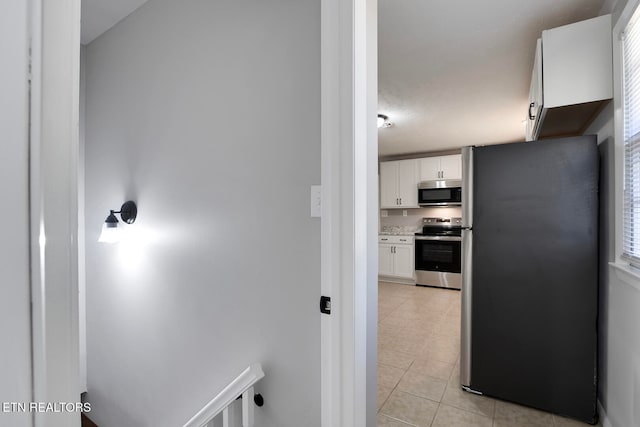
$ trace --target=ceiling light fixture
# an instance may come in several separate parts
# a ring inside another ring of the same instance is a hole
[[[380,128],[387,128],[392,126],[393,124],[394,123],[390,122],[388,116],[387,116],[383,114],[378,114],[377,117],[377,127]]]
[[[122,221],[128,224],[132,224],[135,220],[137,216],[137,207],[134,201],[126,201],[121,207],[120,211],[111,210],[102,227],[102,231],[98,240],[99,242],[106,243],[114,243],[119,241],[121,236],[120,235],[118,225],[119,222],[115,214],[120,214]]]

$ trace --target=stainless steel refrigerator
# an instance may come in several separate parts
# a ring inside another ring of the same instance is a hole
[[[598,202],[599,158],[595,135],[530,142],[463,148],[463,205],[462,308],[461,383],[465,389],[592,423],[596,423],[598,252]]]

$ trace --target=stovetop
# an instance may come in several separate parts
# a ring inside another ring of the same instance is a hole
[[[415,233],[416,236],[460,236],[462,233],[462,218],[458,217],[446,218],[440,218],[428,217],[422,219],[423,227],[422,232]]]

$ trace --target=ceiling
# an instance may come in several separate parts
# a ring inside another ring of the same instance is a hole
[[[388,115],[394,126],[379,129],[379,154],[385,156],[448,150],[468,145],[490,144],[524,140],[524,121],[526,116],[530,78],[536,40],[543,30],[597,16],[606,0],[378,0],[379,6],[379,103],[378,112]],[[144,4],[148,0],[82,0],[82,44],[87,44]]]
[[[121,20],[148,1],[149,0],[81,0],[81,44],[87,44],[112,27]]]
[[[394,126],[379,129],[379,154],[385,156],[453,149],[468,145],[491,144],[524,140],[528,95],[536,41],[544,30],[597,16],[605,0],[379,0],[378,21],[379,59],[379,95],[378,112],[388,116]]]

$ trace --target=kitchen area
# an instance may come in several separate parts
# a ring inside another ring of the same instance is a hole
[[[611,15],[604,15],[543,29],[533,40],[528,99],[520,120],[520,137],[478,141],[475,136],[449,144],[424,142],[424,134],[438,130],[421,131],[422,137],[412,138],[412,116],[403,111],[395,116],[389,111],[399,104],[399,85],[388,82],[384,59],[397,53],[383,53],[387,42],[381,42],[379,201],[378,272],[379,281],[378,354],[378,426],[574,426],[596,424],[597,365],[599,157],[596,136],[583,133],[612,98],[611,43]],[[602,5],[593,1],[592,14]],[[387,33],[381,23],[382,41]],[[386,18],[383,5],[380,22]]]
[[[461,289],[461,243],[462,163],[461,154],[448,155],[384,162],[380,163],[380,200],[379,271],[380,278],[403,283]]]

